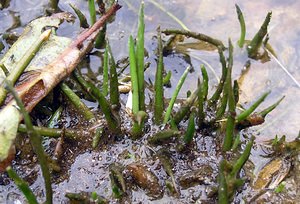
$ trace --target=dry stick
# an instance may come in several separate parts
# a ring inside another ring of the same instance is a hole
[[[36,77],[33,77],[24,84],[18,86],[16,90],[19,96],[23,101],[26,109],[29,113],[45,96],[47,96],[49,93],[58,83],[69,75],[81,61],[85,56],[93,47],[93,43],[101,27],[111,16],[115,14],[117,10],[121,8],[121,5],[115,4],[89,29],[88,29],[79,35],[71,43],[56,59],[49,64],[42,68],[36,75]],[[16,101],[12,100],[8,102],[6,107],[10,108],[14,106]],[[20,114],[19,120],[15,122],[18,123],[24,118]],[[8,120],[11,118],[15,118],[15,116],[9,116]]]
[[[72,48],[78,47],[83,44],[83,42],[90,38],[94,41],[97,35],[97,33],[96,32],[104,25],[108,18],[109,18],[116,13],[116,11],[120,9],[122,7],[118,4],[114,4],[96,23],[90,28],[78,36],[78,38],[72,43],[70,47],[74,47]],[[89,47],[85,49],[89,49],[91,47]]]
[[[155,77],[155,81],[154,88],[155,86],[154,99],[154,120],[157,125],[161,124],[162,120],[163,113],[164,107],[164,101],[163,96],[164,98],[163,79],[163,71],[164,67],[163,62],[163,47],[162,43],[160,27],[159,26],[157,30],[158,34],[158,57],[156,73]]]
[[[224,140],[223,145],[223,151],[227,151],[231,149],[232,145],[235,123],[235,104],[233,91],[231,77],[232,70],[233,64],[233,48],[230,38],[229,41],[229,54],[228,67],[227,78],[225,84],[228,96],[228,108],[229,114],[227,118],[226,127],[226,131]]]
[[[176,34],[185,35],[185,36],[194,38],[199,40],[204,41],[216,46],[216,47],[220,47],[223,50],[225,50],[225,46],[223,45],[222,41],[219,40],[206,35],[205,34],[197,33],[185,30],[168,29],[161,32],[167,35]]]
[[[121,6],[115,3],[91,28],[86,30],[77,37],[63,52],[60,56],[59,56],[52,62],[43,68],[43,71],[35,78],[30,81],[18,91],[19,96],[23,99],[30,100],[30,102],[26,101],[25,106],[27,111],[31,111],[58,83],[71,73],[80,62],[83,57],[93,48],[93,43],[100,29],[109,17],[115,14],[117,10],[121,8]]]

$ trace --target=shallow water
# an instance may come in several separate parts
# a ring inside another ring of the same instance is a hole
[[[255,128],[262,135],[259,139],[264,140],[272,138],[276,135],[285,135],[291,140],[297,136],[300,126],[300,106],[298,102],[300,98],[299,47],[300,28],[298,25],[300,2],[295,0],[285,1],[236,1],[244,13],[247,31],[246,39],[251,39],[258,30],[268,11],[272,11],[272,19],[269,27],[270,43],[276,53],[278,60],[273,59],[269,62],[262,64],[252,60],[252,65],[241,88],[241,103],[249,103],[268,90],[272,90],[271,94],[263,105],[265,107],[285,95],[286,97],[279,107],[268,116],[265,124]],[[150,53],[156,46],[154,37],[158,24],[163,28],[182,28],[177,22],[154,4],[153,2],[159,3],[162,7],[182,21],[187,28],[193,31],[204,33],[226,42],[230,37],[235,44],[239,37],[239,23],[236,16],[234,2],[227,0],[221,2],[206,0],[201,1],[195,0],[160,1],[148,0],[145,7],[146,33],[146,46],[150,54],[150,61],[153,61],[154,53]],[[117,14],[116,22],[109,26],[108,33],[116,59],[126,56],[128,36],[136,34],[137,20],[137,12],[139,8],[139,1],[126,0],[120,3],[124,6]],[[1,33],[8,29],[13,23],[10,10],[20,17],[22,26],[26,25],[30,21],[44,14],[44,10],[47,5],[46,1],[12,1],[9,8],[0,11]],[[198,67],[202,64],[208,66],[212,86],[217,83],[214,71],[218,77],[221,71],[216,52],[203,51],[188,49],[192,56],[191,61],[197,73],[199,73]],[[183,60],[174,58],[166,62],[166,69],[177,71],[172,81],[176,82],[187,65]],[[238,79],[245,61],[245,54],[235,45],[234,77]],[[88,15],[87,6],[84,1],[65,1],[59,5],[62,10],[72,12],[68,4],[73,3],[80,7],[83,12]],[[75,36],[79,31],[68,25],[63,25],[59,32],[64,35]],[[100,62],[96,58],[91,60],[91,68],[96,71]],[[151,67],[146,74],[153,82],[155,63]],[[196,84],[190,84],[186,83],[183,88],[182,95],[190,87],[195,88]],[[21,27],[12,30],[18,33],[22,31]],[[190,81],[195,81],[197,75],[192,75]],[[167,97],[172,93],[172,89],[169,90]],[[74,27],[78,25],[77,20]]]
[[[275,102],[282,96],[286,96],[284,100],[267,118],[263,125],[252,128],[259,135],[255,141],[259,142],[274,138],[275,135],[286,135],[289,140],[293,140],[298,134],[300,126],[300,91],[299,54],[300,46],[299,41],[300,29],[298,25],[300,2],[296,0],[284,1],[235,1],[243,11],[247,28],[246,39],[251,39],[258,30],[268,11],[272,11],[272,18],[269,29],[270,43],[277,54],[278,60],[273,59],[265,64],[252,60],[250,70],[245,76],[241,89],[240,103],[246,107],[266,91],[272,90],[271,94],[261,106],[262,109]],[[233,40],[235,48],[234,71],[233,77],[238,79],[247,59],[245,51],[239,49],[236,43],[239,37],[239,24],[236,15],[234,2],[228,0],[222,1],[200,0],[156,0],[162,7],[180,19],[185,26],[192,31],[204,33],[223,41],[225,45],[229,37]],[[77,157],[69,172],[71,176],[54,187],[57,200],[63,199],[65,190],[74,192],[80,190],[91,191],[95,190],[100,194],[111,194],[111,190],[108,185],[109,181],[107,167],[109,163],[117,160],[116,156],[126,149],[132,150],[132,140],[126,140],[121,144],[111,147],[110,151],[105,150],[101,152],[84,153]],[[124,6],[117,14],[115,22],[108,26],[108,36],[110,40],[115,58],[119,59],[127,55],[127,43],[129,35],[135,35],[137,24],[137,14],[139,7],[139,1],[126,0],[119,2]],[[145,34],[146,47],[149,53],[148,61],[153,62],[147,71],[145,79],[154,81],[156,39],[155,38],[157,25],[160,25],[162,29],[169,28],[183,28],[173,18],[155,4],[153,0],[146,0],[145,4],[146,36]],[[216,84],[221,71],[217,52],[193,49],[185,45],[184,52],[189,52],[195,72],[189,76],[180,93],[181,98],[186,96],[186,90],[195,90],[197,77],[200,73],[200,65],[205,64],[209,73],[211,89]],[[48,1],[12,1],[9,7],[0,12],[0,34],[11,27],[13,23],[10,11],[14,11],[21,18],[21,26],[11,31],[22,33],[22,27],[32,20],[43,15]],[[165,97],[170,97],[175,85],[188,63],[178,54],[165,58],[165,69],[173,71],[172,88],[166,90]],[[73,37],[79,33],[77,20],[74,25],[63,25],[59,30],[58,34]],[[15,186],[11,184],[7,187],[0,186],[0,203],[7,196],[15,196],[22,201],[22,196],[15,193]],[[72,12],[67,3],[74,3],[87,15],[87,2],[71,0],[60,3],[60,9]],[[148,165],[155,169],[157,165],[146,159],[150,154],[148,147],[141,146],[136,153],[141,156]],[[102,78],[96,75],[102,71],[98,69],[101,64],[99,57],[91,56],[90,67],[98,79]],[[42,180],[40,172],[32,186],[35,192],[43,193],[41,185]],[[267,162],[259,156],[261,150],[253,152],[252,156],[258,167]],[[191,202],[200,189],[196,188],[184,193]],[[148,201],[148,197],[141,198],[133,192],[133,197]],[[208,145],[202,140],[203,146],[197,147],[206,149]],[[195,166],[207,162],[202,158]],[[171,202],[170,198],[163,198],[167,202]],[[187,42],[196,44],[190,38]],[[162,179],[167,175],[159,175]],[[213,151],[211,157],[215,157]],[[124,164],[132,160],[126,160]]]

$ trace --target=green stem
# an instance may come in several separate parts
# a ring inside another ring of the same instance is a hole
[[[142,0],[139,13],[138,30],[138,35],[136,41],[136,63],[138,79],[139,102],[139,110],[145,111],[145,103],[144,84],[144,55],[145,57],[144,50],[144,32],[145,28],[144,17],[144,3]]]
[[[277,102],[265,109],[258,114],[261,115],[263,118],[277,107],[285,97],[284,95],[283,97],[278,100]]]
[[[271,19],[272,13],[273,12],[269,12],[266,17],[261,27],[254,37],[251,41],[248,47],[247,46],[248,55],[249,57],[254,58],[256,57],[259,49],[262,43],[263,39],[267,33],[268,31],[267,32],[268,25]]]
[[[219,106],[216,112],[216,120],[220,120],[224,115],[227,105],[228,99],[228,94],[227,90],[224,90],[223,93],[223,95],[221,99],[221,103],[220,108]]]
[[[155,86],[154,98],[155,96],[154,103],[154,120],[157,125],[161,124],[162,120],[163,113],[164,107],[164,100],[163,77],[163,71],[164,67],[163,62],[163,47],[161,37],[161,33],[160,28],[159,26],[157,30],[158,32],[158,59],[156,73],[155,77],[155,81],[154,88]]]
[[[107,96],[108,94],[108,80],[109,76],[108,71],[109,62],[108,57],[108,49],[106,44],[106,47],[103,58],[103,77],[102,92],[104,96]]]
[[[48,128],[54,128],[54,126],[56,126],[58,122],[59,121],[62,114],[63,108],[61,105],[54,113],[49,120],[48,125],[47,124]]]
[[[102,28],[99,33],[95,41],[95,48],[99,49],[103,48],[105,44],[106,32],[107,28],[107,24],[105,23],[102,27]]]
[[[60,86],[60,87],[63,92],[68,98],[78,111],[89,121],[95,119],[95,117],[93,113],[91,111],[80,99],[65,83],[61,83]]]
[[[111,131],[118,133],[120,132],[119,122],[117,120],[114,116],[110,105],[103,95],[97,87],[91,83],[89,83],[89,86],[92,87],[92,94],[94,95],[98,102],[101,108],[108,123],[108,125]]]
[[[95,24],[96,20],[96,15],[95,4],[94,0],[88,0],[88,4],[90,16],[91,25]]]
[[[237,80],[234,80],[233,90],[234,96],[235,104],[237,104],[239,100],[239,94],[240,96],[239,91],[239,85]]]
[[[244,151],[240,157],[235,163],[232,168],[232,170],[230,174],[229,175],[231,179],[236,178],[237,176],[237,175],[245,163],[248,159],[250,155],[254,140],[254,137],[252,137],[250,141],[247,144]]]
[[[134,47],[133,37],[131,36],[130,35],[129,42],[129,49],[130,67],[130,71],[132,87],[132,110],[133,114],[136,114],[139,110],[139,86],[137,68],[136,57]]]
[[[220,62],[222,66],[222,75],[219,83],[216,90],[213,95],[208,101],[208,104],[211,108],[211,106],[215,106],[220,97],[221,94],[223,89],[226,78],[227,72],[226,62],[225,57],[221,48],[218,47],[218,51],[220,59]]]
[[[185,143],[186,144],[190,144],[192,142],[195,132],[195,114],[192,110],[192,113],[190,114],[187,130],[185,134],[183,139]]]
[[[229,52],[228,69],[227,76],[225,84],[228,96],[228,108],[229,114],[227,118],[226,127],[226,131],[223,146],[223,151],[227,151],[231,149],[234,135],[235,121],[235,103],[232,85],[231,76],[233,64],[233,48],[230,38],[229,41]]]
[[[141,137],[142,136],[144,123],[140,124],[138,122],[134,121],[133,124],[131,131],[131,135],[133,139],[137,139]]]
[[[241,10],[237,4],[234,6],[236,6],[236,10],[238,17],[238,18],[240,25],[241,31],[240,38],[238,42],[239,47],[242,48],[244,44],[246,32],[246,28],[243,14]]]
[[[65,129],[49,128],[37,126],[33,126],[33,130],[35,131],[40,135],[48,137],[59,138],[63,133],[64,135],[64,136],[71,139],[75,139],[80,137],[80,135],[83,135],[83,132],[81,131],[69,129]],[[20,124],[18,128],[18,132],[22,133],[26,133],[27,131],[26,125],[22,124]]]
[[[90,87],[88,82],[84,79],[80,72],[76,69],[73,71],[73,75],[82,87],[84,91],[86,91],[94,100],[94,97],[92,93],[92,87]]]
[[[218,189],[218,203],[221,204],[227,204],[229,203],[228,196],[227,187],[227,183],[226,178],[224,172],[225,174],[225,162],[223,159],[220,163],[218,179],[219,186]]]
[[[166,75],[163,79],[163,85],[167,85],[170,84],[170,80],[172,75],[172,72],[169,70]]]
[[[78,17],[80,23],[80,27],[85,28],[89,28],[89,25],[86,18],[82,12],[76,7],[76,5],[70,3],[69,6],[70,4],[70,6],[74,11]]]
[[[177,125],[182,121],[185,116],[188,116],[189,113],[191,108],[194,104],[194,103],[197,98],[199,94],[199,91],[201,91],[201,87],[198,87],[186,100],[179,110],[178,110],[173,119],[174,119],[174,121]]]
[[[55,11],[59,10],[58,9],[58,6],[59,0],[50,0],[50,7]]]
[[[203,81],[202,86],[202,90],[203,100],[205,101],[207,99],[208,91],[208,83],[209,79],[207,71],[204,65],[201,65],[201,70]]]
[[[100,91],[94,84],[90,82],[85,80],[77,70],[74,70],[74,75],[78,81],[88,93],[92,95],[98,102],[102,110],[107,121],[109,127],[111,131],[118,133],[120,132],[120,129],[119,124],[113,113],[111,109],[111,107],[107,100],[106,101],[105,97]]]
[[[236,117],[236,121],[239,122],[246,119],[257,107],[261,104],[270,93],[270,91],[267,92],[260,97],[255,103],[246,110],[241,113]]]
[[[169,121],[173,107],[178,95],[181,88],[186,78],[189,71],[190,71],[191,67],[189,67],[191,66],[187,67],[183,74],[179,80],[179,81],[173,94],[166,112],[165,115],[163,122],[165,124]]]
[[[0,69],[4,72],[5,76],[8,76],[10,72],[9,71],[4,64],[0,64]]]
[[[199,88],[198,97],[198,127],[201,128],[205,118],[204,108],[204,104],[203,95],[201,83],[200,79],[198,77],[198,90]]]
[[[102,136],[104,131],[102,130],[104,130],[103,127],[99,127],[101,128],[97,128],[95,134],[93,138],[92,144],[92,148],[95,149],[98,145]]]
[[[153,135],[153,136],[148,138],[148,142],[151,144],[160,144],[168,140],[173,137],[177,137],[181,135],[181,132],[177,130],[166,129],[168,130],[164,130]]]
[[[110,101],[112,106],[116,106],[117,110],[118,109],[121,107],[119,99],[120,93],[119,94],[118,83],[118,75],[116,69],[116,65],[115,60],[113,56],[111,48],[108,39],[106,43],[106,48],[108,51],[108,57],[110,69],[110,78],[109,76],[110,82]]]
[[[17,175],[17,174],[10,166],[6,168],[6,170],[9,176],[14,182],[23,193],[26,198],[28,202],[28,203],[33,204],[38,204],[38,203],[35,196],[29,186],[27,182]]]

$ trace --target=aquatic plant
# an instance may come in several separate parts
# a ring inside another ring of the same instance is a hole
[[[192,32],[187,29],[183,30],[166,30],[161,32],[167,35],[181,35],[210,43],[218,50],[219,58],[222,68],[221,78],[213,94],[209,94],[209,77],[205,66],[201,64],[196,90],[189,91],[188,97],[184,99],[180,107],[176,110],[173,105],[177,103],[177,98],[183,84],[188,77],[188,73],[193,71],[191,67],[186,67],[179,81],[164,113],[164,105],[167,100],[164,97],[164,85],[170,82],[171,71],[163,78],[166,72],[164,68],[163,55],[164,46],[160,29],[158,28],[157,40],[158,48],[156,73],[154,87],[154,94],[149,97],[154,101],[154,122],[158,127],[154,135],[144,134],[144,125],[152,125],[151,120],[146,120],[147,113],[152,111],[145,103],[145,84],[144,73],[146,65],[145,61],[144,34],[145,30],[144,15],[144,4],[142,1],[139,13],[138,30],[136,41],[131,35],[128,42],[130,77],[132,88],[132,107],[130,116],[133,124],[129,127],[120,127],[125,117],[120,117],[120,111],[124,110],[120,102],[119,86],[117,68],[113,53],[107,39],[103,57],[103,79],[101,89],[97,86],[93,80],[83,75],[79,69],[72,70],[75,80],[90,97],[98,102],[101,115],[104,115],[104,119],[96,122],[99,116],[93,113],[65,83],[61,83],[59,86],[79,112],[93,127],[88,130],[93,134],[92,148],[97,150],[101,141],[107,134],[106,123],[109,130],[109,136],[131,135],[134,140],[144,137],[141,141],[146,141],[148,145],[156,147],[150,148],[158,158],[166,174],[172,180],[164,183],[173,196],[180,196],[180,189],[174,175],[171,159],[173,153],[185,155],[189,153],[193,148],[195,141],[199,135],[209,131],[217,133],[215,138],[221,145],[222,153],[218,176],[218,203],[229,203],[236,189],[243,185],[244,181],[239,174],[245,163],[249,158],[254,141],[254,136],[247,140],[245,148],[239,152],[242,143],[238,130],[258,124],[253,121],[255,117],[259,116],[260,121],[280,103],[282,99],[257,114],[253,113],[269,94],[269,91],[263,95],[247,109],[240,112],[236,108],[239,98],[239,89],[237,81],[232,78],[234,48],[230,38],[228,42],[228,48],[219,40],[200,33]],[[119,199],[126,195],[130,186],[126,182],[124,172],[128,171],[135,184],[145,190],[146,194],[158,200],[163,196],[163,189],[156,175],[150,169],[138,162],[133,163],[123,166],[116,162],[109,165],[111,189],[114,198]],[[78,141],[83,132],[79,130],[65,129],[67,130],[30,126],[21,124],[18,128],[19,132],[28,132],[36,136],[38,134],[51,137],[58,137],[62,134],[66,137]],[[269,13],[259,33],[253,39],[248,47],[249,57],[256,55],[264,37],[271,16]],[[84,202],[94,201],[106,203],[107,200],[93,192],[88,194],[82,193],[67,193],[66,197],[72,200]],[[238,16],[241,26],[241,33],[239,45],[242,49],[245,42],[245,24],[241,10],[236,6]],[[96,14],[94,1],[88,1],[90,10],[91,24],[95,23]],[[80,19],[81,27],[86,27],[86,19],[76,7],[72,6]],[[49,182],[50,178],[45,176],[47,193],[47,202],[51,203]],[[63,108],[59,107],[53,115],[53,120],[60,117]],[[175,144],[174,152],[162,151],[171,144]],[[41,155],[42,147],[34,146],[35,151]],[[22,183],[20,179],[15,176],[16,183]],[[26,197],[32,197],[31,193],[26,192]],[[291,148],[299,144],[289,143]],[[8,167],[7,172],[13,175],[12,171]],[[22,107],[20,100],[17,106]],[[119,8],[115,7],[111,14]],[[41,162],[42,170],[45,163]],[[38,160],[44,160],[40,155]],[[76,47],[82,45],[74,43]],[[85,41],[78,39],[79,43]],[[26,113],[23,109],[24,119]],[[149,89],[153,88],[151,83]],[[155,1],[150,2],[156,5]],[[104,26],[104,19],[101,24]],[[106,121],[103,126],[102,121]]]
[[[134,139],[142,136],[143,129],[144,125],[144,118],[146,117],[145,110],[144,81],[144,26],[145,28],[144,21],[144,4],[142,1],[140,9],[138,28],[138,34],[136,43],[136,47],[134,44],[133,38],[131,35],[128,43],[129,51],[130,67],[130,71],[132,87],[132,105],[133,121],[133,125],[131,133]]]

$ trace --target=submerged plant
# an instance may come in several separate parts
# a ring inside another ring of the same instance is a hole
[[[171,160],[174,155],[180,155],[181,159],[191,156],[197,141],[200,137],[215,132],[216,145],[223,151],[219,158],[218,183],[218,203],[229,203],[236,190],[245,183],[239,174],[245,163],[249,158],[254,142],[254,138],[242,140],[238,130],[256,125],[254,116],[259,116],[260,122],[279,104],[282,99],[257,114],[253,113],[269,94],[269,91],[263,95],[247,109],[240,112],[236,107],[239,99],[239,88],[237,82],[232,76],[234,48],[229,38],[227,49],[222,41],[204,34],[192,32],[187,30],[166,30],[161,32],[167,35],[181,35],[203,41],[212,45],[218,50],[219,58],[222,68],[221,78],[213,94],[209,94],[209,77],[205,66],[201,65],[196,89],[189,91],[188,97],[183,100],[178,109],[174,108],[178,101],[177,97],[185,81],[192,70],[191,66],[186,67],[180,79],[165,111],[164,85],[169,82],[172,74],[170,70],[164,80],[165,69],[164,64],[164,44],[159,27],[158,32],[158,46],[157,63],[154,87],[150,84],[146,86],[144,74],[146,64],[144,60],[145,56],[144,39],[145,26],[144,19],[144,2],[142,2],[139,13],[138,30],[136,41],[131,35],[128,42],[129,62],[132,98],[131,111],[129,115],[132,120],[132,126],[121,126],[122,122],[128,116],[123,114],[124,108],[120,102],[119,83],[116,63],[110,46],[107,39],[103,59],[103,78],[101,90],[90,78],[83,76],[79,68],[73,71],[74,67],[69,70],[82,88],[93,100],[98,102],[103,118],[99,119],[97,114],[90,110],[72,90],[64,82],[59,85],[61,89],[80,113],[85,117],[84,121],[88,121],[88,125],[94,125],[87,130],[93,135],[92,148],[97,150],[104,137],[111,139],[105,148],[109,148],[115,141],[110,136],[129,135],[134,139],[145,137],[137,142],[146,142],[150,150],[157,157],[170,181],[165,181],[168,190],[175,196],[180,196],[180,192],[186,183],[192,183],[203,184],[205,179],[199,177],[203,172],[197,170],[192,172],[191,177],[185,178],[184,182],[178,182],[175,165]],[[139,186],[152,198],[159,199],[163,196],[164,190],[157,176],[153,170],[136,161],[132,163],[126,162],[126,166],[115,162],[108,165],[111,190],[113,197],[120,200],[127,195],[133,184]],[[62,134],[67,138],[82,140],[82,131],[69,129],[58,129],[38,127],[26,124],[18,126],[19,132],[29,131],[31,140],[41,142],[37,132],[45,136],[58,137]],[[261,29],[248,46],[249,58],[256,55],[266,33],[271,14],[269,13]],[[94,193],[67,193],[66,197],[73,201],[106,203],[107,200]],[[45,158],[41,156],[45,152],[38,146],[33,147],[37,153],[45,176],[47,202],[51,203],[52,196],[49,172],[46,172]],[[96,14],[94,1],[88,1],[90,10],[91,23],[97,25],[87,31],[93,36],[91,42],[95,40],[97,33],[93,29],[99,29],[100,23],[95,22]],[[154,101],[154,120],[146,120],[147,114],[151,111],[145,102],[145,90],[148,86],[150,93],[154,88],[154,94],[150,95],[150,101]],[[243,49],[245,34],[245,24],[241,10],[236,6],[241,28],[241,33],[239,45]],[[84,34],[82,39],[76,40],[68,49],[76,49],[81,57],[85,55],[77,50],[87,38]],[[300,143],[286,143],[285,141],[274,146],[278,148],[285,143],[290,148],[298,148]],[[32,193],[28,192],[28,187],[15,176],[16,183],[21,183],[33,203]],[[101,25],[105,26],[103,22],[119,8],[116,4],[107,16],[101,21]],[[86,22],[77,9],[72,7],[79,17],[82,27]],[[52,118],[58,118],[62,113],[61,105]],[[156,132],[150,135],[147,129],[151,129],[153,125]],[[239,153],[241,143],[246,144],[245,148]],[[129,185],[126,181],[131,179],[135,183]],[[87,50],[93,45],[89,44],[85,49]],[[23,112],[25,118],[30,117],[25,115],[28,112]],[[9,173],[13,175],[12,170],[8,169]],[[208,176],[209,171],[203,173]],[[106,126],[102,124],[107,124],[108,132]],[[21,103],[17,106],[22,107]]]

